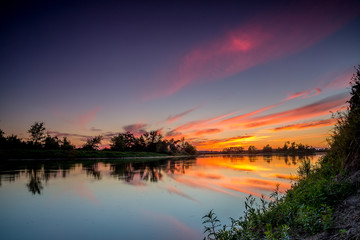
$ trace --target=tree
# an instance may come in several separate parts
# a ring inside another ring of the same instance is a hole
[[[88,138],[86,142],[83,146],[83,149],[86,150],[98,150],[99,148],[99,144],[100,146],[101,140],[104,138],[100,135],[90,138]]]
[[[48,134],[44,141],[44,148],[47,149],[55,150],[60,149],[59,139],[55,136],[56,137],[53,137],[49,135]]]
[[[126,148],[126,146],[123,134],[119,133],[118,135],[113,137],[110,140],[111,142],[110,147],[111,145],[111,150],[120,151],[124,151]]]
[[[46,130],[43,122],[35,122],[30,128],[28,131],[28,132],[30,135],[30,140],[35,146],[39,146],[45,138],[45,130]]]
[[[6,139],[4,135],[5,134],[0,128],[0,149],[5,147]]]
[[[6,141],[5,145],[7,149],[20,149],[24,147],[22,146],[26,143],[23,143],[21,139],[16,136],[18,135],[13,135],[13,134],[10,136],[6,137]]]
[[[273,152],[272,151],[272,147],[268,144],[265,146],[264,146],[262,151],[265,153]]]
[[[183,150],[186,154],[192,155],[196,155],[197,151],[195,147],[189,143],[187,142],[185,142]]]

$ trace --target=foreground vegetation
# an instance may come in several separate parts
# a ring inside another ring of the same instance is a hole
[[[203,217],[207,239],[303,239],[321,232],[325,232],[333,227],[335,216],[334,212],[342,201],[356,193],[360,185],[360,93],[360,64],[351,81],[351,97],[349,101],[349,107],[346,113],[337,113],[338,121],[329,140],[330,150],[317,165],[311,166],[310,162],[305,160],[298,171],[299,179],[285,195],[280,195],[277,189],[271,196],[273,201],[268,202],[263,198],[259,200],[249,195],[245,204],[244,216],[238,219],[231,219],[231,226],[222,226],[213,210]],[[335,229],[336,239],[347,238],[347,231],[343,229]],[[358,228],[356,233],[348,238],[360,239],[360,229]]]

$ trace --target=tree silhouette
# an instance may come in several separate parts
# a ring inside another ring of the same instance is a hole
[[[83,149],[86,150],[98,150],[99,148],[99,144],[100,146],[101,140],[104,138],[100,135],[90,138],[88,138],[86,142],[83,146]]]
[[[42,142],[45,138],[45,130],[46,130],[43,122],[35,122],[30,128],[28,131],[28,132],[30,135],[30,139],[32,143],[36,146],[42,145],[41,144]]]

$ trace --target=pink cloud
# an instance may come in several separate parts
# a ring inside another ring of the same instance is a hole
[[[195,107],[190,109],[178,114],[173,116],[171,115],[167,118],[166,122],[169,123],[175,122],[175,121],[179,120],[179,119],[193,111],[194,111],[200,107],[198,106]]]
[[[315,44],[338,30],[353,19],[359,14],[358,4],[356,1],[346,4],[341,1],[329,1],[325,4],[321,3],[315,3],[311,1],[304,1],[300,2],[293,2],[273,11],[263,12],[242,24],[237,28],[230,31],[224,36],[220,37],[200,46],[196,46],[179,61],[176,69],[171,71],[162,73],[156,81],[156,86],[163,86],[155,91],[149,98],[172,95],[189,84],[216,81],[235,74],[255,66],[261,64],[297,53]]]
[[[321,88],[318,87],[310,90],[308,90],[304,91],[295,93],[289,95],[285,100],[291,100],[297,98],[305,98],[312,97],[318,95],[322,92]]]
[[[90,201],[96,204],[99,204],[99,201],[95,196],[92,190],[87,187],[84,182],[79,183],[81,184],[76,185],[75,190],[77,194],[77,195]]]
[[[85,130],[87,129],[87,125],[94,120],[97,114],[101,109],[101,107],[97,107],[87,112],[85,112],[77,116],[73,119],[72,120],[66,119],[63,115],[63,113],[59,112],[58,111],[54,112],[55,116],[56,116],[62,120],[72,125],[81,129],[81,130]]]
[[[148,125],[149,124],[141,123],[137,123],[135,124],[127,125],[123,127],[124,131],[126,132],[130,132],[134,134],[136,136],[141,135],[145,133],[146,133],[146,128]]]
[[[248,119],[245,125],[248,128],[257,127],[275,124],[297,120],[303,119],[325,115],[330,113],[330,111],[337,111],[340,107],[344,105],[348,97],[347,94],[338,94],[333,96],[325,98],[321,100],[311,104],[301,107],[285,111],[267,115],[263,116],[255,117]]]
[[[179,220],[171,215],[156,213],[147,210],[143,210],[143,217],[148,221],[150,225],[153,224],[153,228],[159,230],[161,230],[157,228],[164,228],[171,232],[171,239],[177,240],[178,239],[198,239],[202,238],[201,234],[192,229],[184,223]],[[169,238],[169,235],[165,236],[160,237],[162,238]],[[165,231],[158,231],[158,234],[160,234]]]

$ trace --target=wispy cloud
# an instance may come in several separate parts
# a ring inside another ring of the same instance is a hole
[[[101,132],[103,130],[98,128],[92,127],[91,126],[90,131],[99,132]]]
[[[264,112],[278,106],[283,103],[281,101],[280,103],[274,104],[257,110],[244,114],[243,114],[233,117],[226,119],[218,123],[220,124],[217,125],[222,125],[235,122],[241,119],[252,116],[258,114],[262,112]]]
[[[199,201],[195,199],[190,196],[177,188],[176,188],[172,186],[167,186],[166,188],[169,193],[173,193],[188,199],[193,201],[197,202]]]
[[[267,115],[263,116],[255,117],[248,119],[246,124],[245,122],[245,128],[251,128],[282,123],[292,121],[304,119],[314,117],[325,115],[330,113],[330,111],[334,111],[339,110],[340,106],[344,106],[349,94],[343,93],[328,97],[314,103],[301,107],[285,111]]]
[[[70,133],[65,133],[57,131],[48,131],[46,132],[50,135],[53,135],[57,137],[70,137],[68,138],[74,137],[79,138],[86,139],[90,137],[89,135],[78,134]]]
[[[198,106],[195,107],[190,109],[178,114],[174,115],[175,116],[170,115],[166,120],[167,123],[171,123],[176,121],[183,117],[184,116],[194,111],[200,107]]]
[[[191,133],[192,136],[199,136],[211,134],[214,134],[222,132],[223,130],[215,128],[216,129],[205,129]]]
[[[69,119],[65,117],[63,113],[59,112],[58,111],[54,112],[55,116],[56,116],[62,120],[82,130],[86,130],[87,129],[87,125],[94,120],[97,114],[101,109],[101,107],[97,107],[89,111],[83,113],[79,115],[74,117],[73,119]]]
[[[336,119],[328,119],[324,120],[314,121],[302,123],[296,124],[292,124],[284,126],[273,128],[272,131],[292,130],[299,130],[308,128],[321,127],[330,126],[334,125],[337,121]]]
[[[358,8],[359,4],[355,1],[350,4],[345,4],[340,1],[330,1],[326,4],[307,1],[303,2],[292,2],[277,9],[261,13],[229,32],[224,36],[220,37],[200,46],[196,46],[180,60],[177,67],[171,71],[159,74],[156,86],[163,86],[155,91],[149,98],[165,96],[171,95],[190,84],[219,80],[250,68],[254,66],[297,53],[315,44],[336,31],[353,19],[359,14]]]
[[[284,100],[289,100],[297,98],[306,98],[315,96],[320,94],[322,90],[320,88],[317,88],[313,89],[304,91],[291,94],[287,95],[289,96]]]

